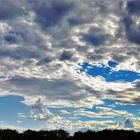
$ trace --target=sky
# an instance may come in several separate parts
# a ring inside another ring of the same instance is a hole
[[[71,133],[79,130],[84,131],[89,129],[97,131],[105,129],[122,129],[140,131],[140,41],[140,0],[48,0],[0,0],[0,128],[9,128],[21,131],[28,129],[39,130],[43,130],[64,129]]]

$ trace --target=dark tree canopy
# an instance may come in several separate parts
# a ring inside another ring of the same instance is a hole
[[[79,131],[74,133],[73,137],[72,135],[71,137],[68,132],[60,129],[61,130],[44,131],[45,130],[37,131],[31,130],[27,130],[22,133],[20,133],[15,130],[5,129],[1,129],[0,132],[0,140],[96,140],[101,139],[101,140],[105,139],[109,140],[116,139],[122,140],[120,139],[133,140],[140,139],[140,132],[131,131],[119,130],[105,130],[97,132],[88,130],[89,131],[83,132]]]

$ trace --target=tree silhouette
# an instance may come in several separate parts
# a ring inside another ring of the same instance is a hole
[[[140,138],[140,132],[131,131],[119,130],[105,130],[97,132],[88,130],[87,132],[80,132],[82,131],[75,132],[73,136],[70,136],[68,132],[60,129],[61,130],[53,130],[49,131],[41,130],[42,131],[27,130],[22,133],[17,132],[16,130],[4,129],[0,129],[0,140],[96,140],[101,139],[101,140],[105,139],[109,140],[116,139],[120,140],[124,139],[129,140],[139,140]]]

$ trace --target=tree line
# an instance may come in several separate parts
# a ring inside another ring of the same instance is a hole
[[[140,140],[140,132],[131,131],[119,130],[108,130],[98,131],[98,132],[87,130],[89,131],[83,132],[79,131],[74,133],[74,135],[72,136],[66,131],[59,129],[61,130],[54,130],[48,131],[40,130],[42,131],[27,130],[21,133],[15,130],[5,129],[1,129],[0,132],[0,140],[104,140],[102,139],[109,140],[117,139],[122,140],[122,139],[127,140]]]

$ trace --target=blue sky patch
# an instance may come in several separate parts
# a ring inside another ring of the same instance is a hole
[[[113,61],[109,61],[108,64],[110,66],[103,65],[99,66],[92,64],[94,65],[88,64],[90,63],[84,62],[81,66],[80,72],[81,70],[81,72],[85,72],[90,76],[94,77],[97,76],[101,76],[108,82],[115,82],[119,81],[124,82],[132,82],[138,79],[140,79],[140,73],[135,72],[127,70],[123,70],[113,71],[115,70],[111,69],[117,65],[119,64]]]
[[[108,64],[110,67],[115,67],[119,64],[117,62],[113,61],[109,61]]]
[[[26,113],[28,112],[28,108],[22,103],[20,102],[24,100],[24,98],[19,96],[3,96],[5,97],[0,97],[0,112],[2,112],[0,116],[0,121],[7,121],[7,123],[17,122],[16,121],[18,120],[17,115],[17,113]],[[10,114],[10,118],[9,116]]]
[[[0,121],[4,122],[4,124],[8,125],[8,124],[19,127],[35,129],[39,127],[42,122],[37,121],[33,120],[29,117],[29,111],[30,111],[28,106],[27,106],[23,103],[21,102],[25,99],[23,97],[19,96],[3,96],[5,97],[0,97],[0,112],[3,112],[1,113],[0,114]],[[23,118],[18,117],[18,113],[22,113],[26,115],[26,116],[27,117]],[[18,120],[23,121],[23,123],[19,123],[17,122]]]

